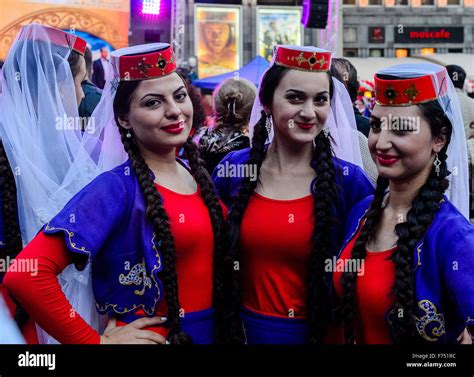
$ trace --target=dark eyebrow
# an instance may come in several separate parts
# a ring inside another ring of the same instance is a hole
[[[301,94],[306,95],[306,92],[301,91],[296,89],[289,89],[285,91],[285,93],[290,92],[294,92],[298,94]],[[324,91],[316,93],[316,95],[326,94],[330,94],[329,93],[328,91]]]
[[[164,98],[164,95],[156,93],[148,93],[142,97],[140,101],[147,97],[148,96],[156,97],[160,98]],[[172,93],[175,94],[181,90],[185,88],[183,84],[182,86],[181,86]]]

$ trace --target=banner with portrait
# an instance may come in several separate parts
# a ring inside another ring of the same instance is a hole
[[[241,64],[241,6],[209,6],[200,4],[195,6],[195,22],[194,26],[195,38],[195,52],[198,62],[198,78],[204,78],[230,72],[239,69]]]
[[[274,46],[278,44],[302,45],[302,35],[303,28],[301,22],[301,9],[293,7],[257,7],[257,54],[260,55],[270,61],[272,57]]]

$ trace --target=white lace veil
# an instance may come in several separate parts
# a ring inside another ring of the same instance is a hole
[[[447,166],[451,174],[448,178],[450,185],[446,194],[452,203],[462,212],[465,217],[469,219],[469,194],[468,171],[468,162],[467,145],[459,101],[454,87],[444,67],[431,63],[417,63],[415,64],[403,64],[397,65],[380,70],[376,74],[385,75],[389,75],[402,78],[412,78],[424,76],[430,76],[438,96],[437,100],[439,104],[452,124],[452,131],[451,140],[447,150]]]
[[[3,67],[2,78],[2,94],[0,104],[0,133],[15,179],[17,190],[18,216],[23,243],[27,244],[37,233],[78,191],[92,180],[100,171],[97,161],[90,157],[93,151],[100,151],[102,140],[94,134],[85,133],[85,138],[81,134],[81,125],[72,74],[68,61],[76,36],[38,24],[24,25],[11,47]],[[81,273],[71,265],[66,268],[58,278],[64,292],[75,310],[90,324],[97,329],[99,328],[99,317],[97,312],[90,310],[93,299],[89,279],[89,266]],[[42,331],[38,332],[40,343],[55,343],[55,340]],[[72,298],[74,292],[82,292]]]
[[[356,124],[352,102],[345,86],[335,78],[332,78],[334,90],[331,102],[331,109],[326,123],[326,127],[333,139],[332,146],[336,157],[355,164],[363,169],[363,164],[359,144]],[[270,65],[261,77],[259,88],[260,89],[262,81],[268,71],[275,63],[278,48],[282,47],[299,51],[318,52],[329,52],[322,49],[310,46],[303,46],[276,45]],[[257,94],[254,102],[251,114],[249,132],[250,141],[252,140],[254,128],[261,116],[261,111],[264,109]],[[274,133],[272,127],[267,141],[272,142]]]

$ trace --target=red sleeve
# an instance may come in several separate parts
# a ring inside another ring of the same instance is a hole
[[[4,278],[3,283],[22,305],[25,309],[41,327],[61,343],[66,344],[100,344],[100,335],[81,318],[73,309],[63,292],[57,279],[57,275],[61,273],[64,268],[73,262],[73,258],[61,235],[47,235],[41,232],[26,246],[16,259],[19,266],[30,265],[35,267],[37,259],[37,270],[23,271],[15,271],[11,266]],[[35,263],[27,263],[32,260]]]

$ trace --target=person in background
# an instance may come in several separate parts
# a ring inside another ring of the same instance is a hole
[[[200,152],[206,163],[207,169],[211,174],[215,167],[229,152],[246,148],[250,146],[248,134],[248,125],[254,100],[257,92],[255,85],[248,80],[240,78],[236,80],[232,78],[225,81],[215,89],[213,96],[213,111],[216,124],[215,128],[205,127],[198,132],[194,140],[199,144]]]
[[[446,68],[455,88],[459,101],[465,130],[466,134],[466,139],[469,139],[470,129],[469,124],[474,121],[474,100],[471,99],[463,89],[466,78],[466,74],[465,70],[461,67],[457,65],[447,65]]]
[[[370,126],[369,119],[361,114],[359,110],[355,105],[357,98],[359,87],[360,85],[357,79],[357,71],[353,65],[347,59],[341,58],[335,58],[332,60],[331,71],[334,77],[335,77],[345,85],[350,96],[351,100],[354,105],[354,113],[358,130],[368,137]]]
[[[84,79],[81,84],[84,93],[84,97],[79,107],[79,115],[88,119],[92,114],[95,108],[100,101],[102,93],[102,90],[99,88],[92,82],[90,80],[92,76],[92,55],[91,51],[89,47],[87,47],[84,56],[86,71],[86,75]]]
[[[376,105],[372,114],[369,147],[379,173],[375,193],[354,206],[346,224],[346,238],[337,263],[343,265],[349,259],[359,268],[334,272],[333,278],[336,295],[342,302],[338,307],[346,344],[421,344],[471,343],[470,337],[474,332],[474,226],[464,217],[467,213],[467,163],[463,125],[454,88],[444,67],[430,63],[394,65],[377,72],[375,77],[376,93]],[[418,124],[411,121],[405,129],[400,130],[398,123],[402,118],[419,120]]]
[[[106,47],[100,48],[100,58],[93,62],[93,70],[92,81],[96,86],[103,90],[105,84],[106,78],[108,75],[110,67],[108,63],[109,63],[108,55],[108,51]]]
[[[447,65],[446,69],[450,78],[454,86],[459,100],[466,136],[468,151],[468,160],[470,175],[469,183],[470,187],[469,191],[471,199],[470,202],[470,218],[474,218],[474,209],[472,204],[473,198],[473,183],[472,173],[474,170],[472,166],[474,159],[474,148],[473,131],[471,126],[474,122],[474,99],[471,99],[463,89],[466,78],[466,73],[464,69],[457,65]]]
[[[353,104],[355,120],[358,132],[359,144],[363,162],[364,170],[375,183],[378,175],[375,163],[372,160],[368,146],[368,136],[370,128],[369,119],[361,114],[355,103],[356,103],[359,87],[359,83],[357,79],[357,72],[355,68],[348,60],[341,58],[334,58],[332,61],[331,70],[331,74],[345,85]]]
[[[82,81],[86,78],[86,66],[83,53],[79,53],[78,51],[72,50],[68,57],[68,61],[73,77],[74,81],[74,85],[78,107],[80,105],[84,97],[84,92],[81,85]]]

